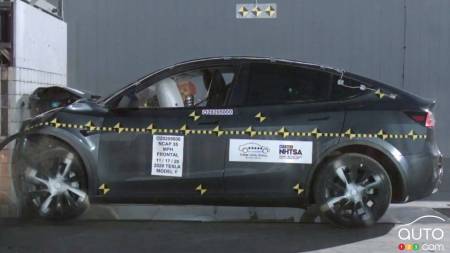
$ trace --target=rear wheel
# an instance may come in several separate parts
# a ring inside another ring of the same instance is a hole
[[[390,204],[392,192],[390,180],[388,175],[380,163],[368,156],[362,154],[352,153],[347,153],[339,156],[326,163],[319,173],[317,177],[314,189],[314,194],[316,202],[320,207],[320,212],[322,217],[331,222],[338,225],[348,227],[360,227],[369,226],[375,223],[385,212]]]
[[[73,218],[82,214],[89,205],[87,190],[87,177],[81,160],[76,152],[64,143],[53,139],[41,138],[37,140],[29,141],[26,151],[22,156],[20,167],[19,182],[21,190],[23,203],[23,209],[27,215],[38,216],[46,219],[57,220],[61,220]]]

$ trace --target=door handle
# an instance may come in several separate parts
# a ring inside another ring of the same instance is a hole
[[[324,121],[330,119],[330,116],[322,116],[324,117],[309,118],[308,121]]]
[[[204,121],[197,123],[200,125],[217,125],[219,124],[219,120],[214,120],[212,121]]]

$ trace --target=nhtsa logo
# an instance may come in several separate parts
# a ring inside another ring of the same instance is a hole
[[[445,219],[438,216],[430,215],[426,215],[418,218],[412,222],[404,225],[400,225],[398,231],[398,237],[403,242],[398,245],[398,249],[401,251],[419,251],[419,250],[436,252],[437,251],[445,251],[443,243],[445,236],[444,231],[440,228],[432,227],[424,225],[422,226],[411,226],[415,223],[423,219],[428,218],[436,219],[442,222],[446,222]]]
[[[296,160],[301,159],[301,158],[303,154],[301,150],[301,149],[294,147],[294,145],[290,144],[283,144],[279,145],[279,158],[282,159],[289,159]]]

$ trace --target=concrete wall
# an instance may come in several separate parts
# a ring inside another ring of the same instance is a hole
[[[14,58],[13,62],[14,66],[29,69],[33,69],[50,73],[55,73],[66,76],[67,72],[67,27],[66,23],[55,17],[46,13],[39,9],[27,3],[18,0],[14,5],[14,40],[13,42]]]
[[[450,116],[445,110],[450,107],[448,84],[450,79],[450,0],[423,1],[419,0],[340,0],[270,0],[278,5],[278,19],[235,19],[235,4],[252,2],[241,0],[192,0],[188,1],[172,0],[159,1],[135,0],[80,0],[65,2],[65,19],[68,24],[68,82],[70,86],[105,95],[154,70],[184,60],[210,56],[241,55],[267,56],[294,59],[338,67],[394,85],[427,97],[435,98],[439,101],[436,109],[440,147],[447,156],[450,152],[450,143],[445,131],[450,128]]]

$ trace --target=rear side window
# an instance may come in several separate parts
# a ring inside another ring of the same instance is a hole
[[[258,63],[250,65],[248,89],[246,104],[251,105],[283,104],[292,103],[299,103],[323,101],[329,99],[330,86],[332,79],[332,75],[326,72],[299,67],[285,65],[275,64]]]

